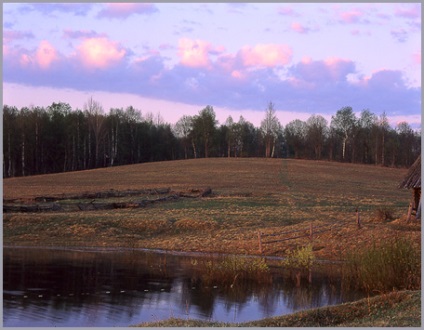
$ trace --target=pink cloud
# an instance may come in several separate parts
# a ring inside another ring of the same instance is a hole
[[[173,49],[174,47],[174,46],[168,43],[163,44],[159,45],[159,50],[166,50]]]
[[[32,32],[23,31],[5,30],[3,32],[3,43],[12,42],[10,41],[25,39],[30,39],[34,38],[34,36]]]
[[[8,62],[8,64],[13,66],[17,65],[23,67],[28,67],[30,66],[37,67],[43,70],[46,70],[50,68],[54,62],[60,61],[60,55],[53,45],[52,45],[46,40],[42,40],[39,44],[36,50],[29,50],[18,47],[10,47],[7,45],[3,45],[3,58],[4,62]]]
[[[293,8],[285,6],[278,9],[278,13],[281,15],[285,16],[296,17],[301,16],[297,12],[293,10]]]
[[[354,36],[360,36],[364,35],[366,36],[370,36],[372,35],[371,31],[367,30],[368,31],[362,31],[358,29],[355,29],[350,31],[350,34]]]
[[[44,40],[42,41],[41,41],[36,53],[35,57],[38,64],[42,69],[46,69],[50,67],[51,64],[55,61],[59,59],[59,58],[58,54],[56,50],[48,41]]]
[[[347,74],[352,72],[355,71],[353,62],[351,60],[347,60],[338,58],[329,58],[324,61],[324,62],[327,67],[331,77],[335,80],[343,80],[346,76]]]
[[[231,72],[231,76],[234,78],[239,79],[243,79],[247,76],[244,73],[238,70],[234,70]]]
[[[415,53],[412,55],[414,64],[421,65],[422,62],[420,61],[422,60],[421,55],[421,51],[420,51],[416,53]]]
[[[217,66],[227,72],[233,72],[234,70],[238,71],[239,70],[235,68],[241,66],[236,64],[237,62],[236,56],[232,54],[224,54],[220,56],[219,56],[216,62]]]
[[[107,35],[103,34],[100,34],[92,30],[91,31],[87,30],[75,30],[65,29],[63,32],[63,37],[69,39],[91,38],[98,37],[104,37]]]
[[[181,59],[180,61],[183,65],[191,67],[203,67],[210,68],[211,64],[209,57],[210,54],[219,55],[224,49],[221,47],[215,47],[210,43],[206,41],[202,40],[195,40],[184,38],[179,40],[178,49],[178,54]]]
[[[313,61],[310,57],[306,57],[291,69],[292,81],[296,81],[299,86],[301,81],[309,84],[318,83],[325,83],[341,81],[345,81],[348,74],[356,72],[355,65],[352,61],[338,58],[330,58],[323,61]]]
[[[154,4],[146,3],[109,3],[104,5],[105,7],[98,13],[98,17],[115,18],[120,19],[124,19],[134,14],[149,14],[159,11]]]
[[[301,24],[297,22],[293,22],[291,25],[291,29],[297,32],[301,33],[305,33],[305,29]]]
[[[89,38],[84,40],[77,49],[78,55],[81,60],[86,67],[99,68],[103,69],[115,64],[121,61],[126,54],[126,50],[120,47],[117,43],[110,40],[104,37],[98,38]]]
[[[259,44],[253,47],[248,46],[244,46],[239,52],[239,56],[241,57],[243,65],[249,67],[269,67],[280,66],[285,65],[291,61],[292,56],[293,52],[291,48],[285,45],[277,44]]]
[[[370,75],[364,76],[360,78],[362,79],[358,82],[362,87],[378,90],[392,91],[400,90],[405,88],[405,81],[403,75],[401,71],[392,70],[383,68],[374,70],[373,70]]]
[[[291,25],[291,28],[292,30],[302,34],[308,33],[310,30],[310,29],[297,22],[293,22]]]
[[[362,16],[364,15],[363,12],[362,12],[358,10],[350,10],[352,11],[347,11],[339,13],[339,18],[341,22],[346,23],[355,23],[359,22]]]
[[[395,11],[395,15],[397,16],[414,19],[415,18],[420,18],[421,16],[421,5],[419,4],[409,4],[409,6],[405,7],[405,5],[402,6],[397,8]]]
[[[19,62],[21,66],[25,67],[31,65],[33,62],[32,58],[27,54],[21,54],[19,58]]]

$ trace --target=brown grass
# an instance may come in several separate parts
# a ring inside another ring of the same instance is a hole
[[[211,187],[213,194],[209,197],[193,199],[189,198],[150,205],[144,208],[78,212],[14,213],[4,213],[4,245],[55,245],[120,246],[177,250],[250,254],[259,254],[257,231],[272,233],[309,228],[310,222],[315,226],[326,224],[344,224],[337,230],[314,235],[313,248],[317,258],[341,259],[344,253],[391,237],[397,233],[410,238],[419,246],[420,242],[420,223],[407,224],[400,219],[406,214],[411,192],[396,188],[407,170],[352,164],[344,164],[321,161],[288,160],[274,159],[217,158],[140,164],[78,172],[4,179],[4,200],[19,199],[30,203],[36,196],[61,196],[103,191],[170,187],[172,192]],[[308,238],[264,245],[264,255],[284,255],[290,250],[309,243]],[[382,223],[374,221],[377,208],[389,209],[396,220]],[[359,207],[361,214],[362,228],[358,229],[355,223],[355,209]],[[122,200],[130,202],[138,197],[130,197]]]

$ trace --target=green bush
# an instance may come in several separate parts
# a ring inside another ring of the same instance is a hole
[[[298,269],[302,270],[311,268],[315,260],[315,255],[314,257],[313,251],[312,244],[290,251],[285,259],[283,260],[282,265],[288,268],[294,269]]]
[[[343,280],[344,285],[353,286],[357,288],[366,290],[368,292],[388,292],[394,290],[404,290],[402,289],[415,290],[421,288],[421,257],[420,248],[413,245],[410,240],[403,238],[393,238],[392,240],[384,242],[379,247],[375,244],[370,248],[355,252],[350,252],[347,256],[347,262],[344,273]]]

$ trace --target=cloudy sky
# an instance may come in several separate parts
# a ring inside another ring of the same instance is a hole
[[[159,113],[168,123],[175,123],[183,114],[194,115],[207,105],[212,105],[221,124],[230,114],[237,121],[240,115],[258,126],[269,101],[273,102],[283,125],[296,118],[305,120],[312,114],[320,114],[329,119],[343,106],[350,106],[358,113],[366,108],[378,115],[386,112],[393,126],[404,119],[414,127],[420,127],[421,121],[421,3],[394,3],[321,3],[246,3],[182,3],[89,4],[3,3],[3,104],[18,106],[47,106],[54,102],[67,102],[74,108],[82,108],[90,96],[101,103],[106,113],[113,107],[124,108],[131,105],[145,113]]]

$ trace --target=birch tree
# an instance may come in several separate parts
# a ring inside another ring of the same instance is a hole
[[[282,128],[280,123],[276,115],[276,111],[272,102],[269,102],[268,107],[266,110],[265,117],[261,122],[261,131],[264,139],[265,145],[265,158],[273,157],[275,149],[275,143],[278,137],[278,135]]]
[[[355,115],[351,107],[344,107],[337,111],[336,115],[332,117],[331,125],[342,138],[342,160],[345,161],[346,147],[348,140],[351,136],[353,134],[354,128],[357,122]]]
[[[95,144],[95,167],[97,167],[99,162],[99,150],[101,141],[103,137],[104,132],[103,128],[104,124],[103,108],[100,103],[94,100],[91,96],[84,106],[84,110],[87,112],[90,126],[94,134]]]

